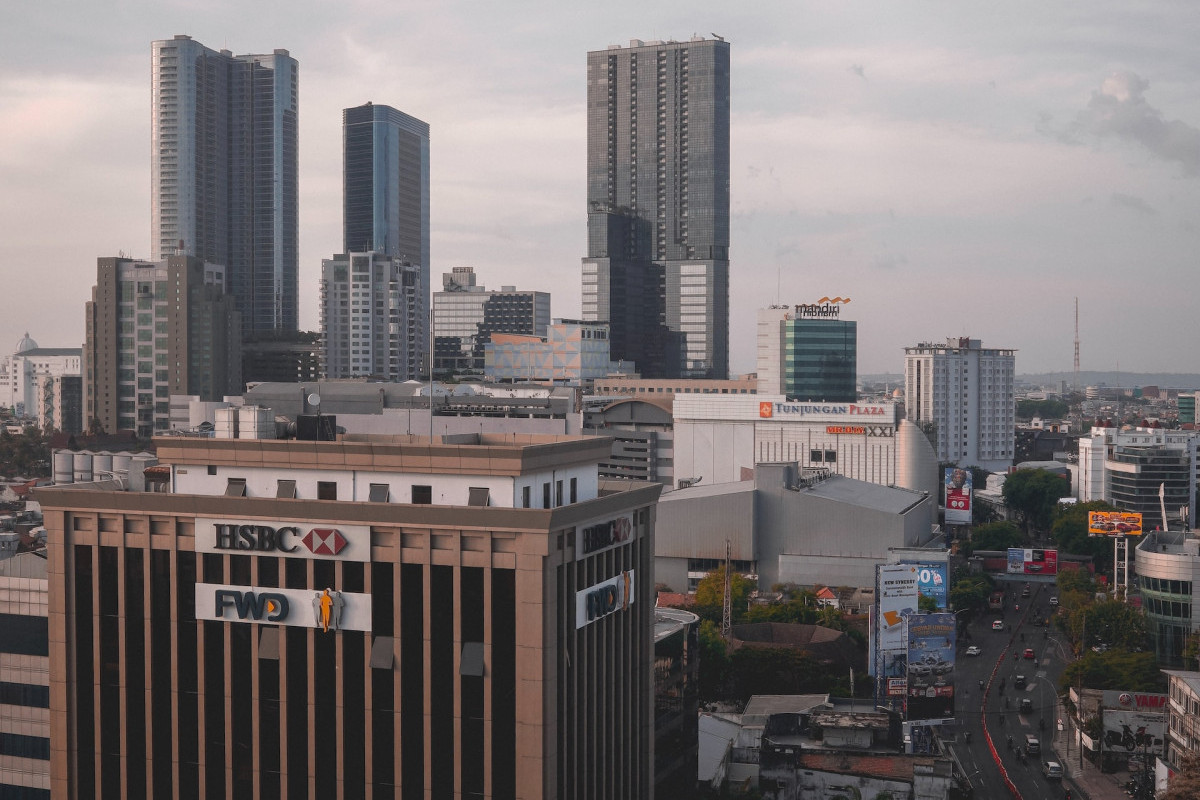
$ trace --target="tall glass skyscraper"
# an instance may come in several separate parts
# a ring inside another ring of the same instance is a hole
[[[214,51],[184,35],[152,43],[152,261],[180,253],[226,267],[226,288],[235,298],[246,335],[298,329],[298,63],[283,49],[267,55],[233,55],[229,50]]]
[[[344,178],[343,182],[344,214],[344,252],[378,252],[419,266],[421,278],[417,315],[420,341],[427,341],[430,300],[430,171],[429,124],[389,106],[368,104],[343,110]]]
[[[611,322],[612,359],[633,360],[644,377],[726,378],[728,373],[730,59],[728,42],[696,37],[686,42],[631,41],[629,48],[615,47],[588,53],[588,251],[582,265],[582,315],[585,320]]]
[[[832,318],[840,313],[840,308],[834,304],[821,303],[795,306],[774,306],[758,311],[757,359],[758,393],[764,395],[783,395],[791,401],[836,402],[854,402],[857,398],[857,322]]]

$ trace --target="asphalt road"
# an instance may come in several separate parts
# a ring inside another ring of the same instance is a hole
[[[1065,794],[1065,783],[1043,777],[1043,760],[1063,761],[1053,752],[1057,682],[1067,660],[1066,646],[1051,627],[1036,627],[1034,609],[1043,617],[1053,611],[1047,600],[1057,591],[1052,583],[1031,579],[1031,597],[1020,598],[1024,577],[1010,585],[1008,608],[977,619],[959,639],[958,655],[955,669],[958,694],[956,705],[956,733],[950,735],[951,746],[975,789],[976,798],[1010,797],[987,745],[982,726],[986,726],[1010,780],[1026,800],[1061,800]],[[1021,762],[1016,747],[1023,746],[1029,733],[1040,740],[1042,752]],[[1024,715],[1017,710],[1022,698],[1030,700],[1032,709]],[[966,656],[968,646],[977,645],[982,651],[980,656]],[[1025,675],[1026,688],[1015,688],[1015,675]],[[1005,631],[992,631],[992,621],[1003,619]],[[1025,647],[1034,649],[1034,659],[1024,659]],[[985,698],[978,685],[981,680],[988,689]],[[1009,735],[1014,743],[1011,751],[1006,743]],[[971,743],[966,742],[965,732],[970,731]]]

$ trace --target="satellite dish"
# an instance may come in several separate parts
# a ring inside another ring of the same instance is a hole
[[[314,392],[307,396],[307,403],[312,406],[319,408],[321,401],[320,395]]]

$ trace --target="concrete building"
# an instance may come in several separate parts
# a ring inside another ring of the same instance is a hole
[[[38,427],[45,431],[52,430],[68,434],[82,433],[83,407],[83,394],[82,377],[78,375],[64,375],[48,376],[35,379],[35,406]]]
[[[325,377],[324,362],[325,352],[320,332],[297,331],[256,335],[253,339],[244,339],[242,345],[242,375],[245,383],[272,382],[297,382],[316,381]]]
[[[32,417],[38,416],[36,397],[39,384],[46,378],[81,375],[82,350],[78,348],[42,348],[27,334],[18,342],[12,355],[0,359],[0,408],[12,409],[17,413]]]
[[[853,402],[857,401],[857,322],[839,319],[841,306],[823,297],[823,302],[793,306],[775,306],[759,310],[757,343],[758,395],[783,395],[790,401]]]
[[[1163,669],[1168,681],[1168,719],[1165,756],[1156,763],[1156,789],[1163,789],[1167,779],[1181,769],[1185,756],[1200,754],[1200,672]]]
[[[1197,483],[1200,460],[1200,432],[1154,428],[1094,428],[1079,440],[1077,495],[1081,502],[1102,500],[1128,511],[1142,513],[1144,530],[1163,526],[1161,507],[1165,505],[1169,521],[1177,523],[1184,508],[1188,520],[1197,520]],[[1161,485],[1166,496],[1160,505],[1159,492]]]
[[[163,437],[156,442],[160,464],[146,471],[149,492],[58,486],[38,490],[49,536],[50,719],[55,739],[50,753],[54,796],[112,798],[139,796],[327,797],[642,798],[653,796],[655,723],[653,542],[658,485],[601,485],[596,467],[611,449],[606,438],[476,436],[452,437],[343,437],[335,441]]]
[[[875,565],[887,560],[890,548],[923,546],[933,538],[932,526],[936,515],[936,498],[919,492],[871,484],[822,471],[804,470],[794,463],[758,464],[752,480],[712,485],[704,483],[664,494],[659,505],[655,566],[657,581],[676,591],[693,591],[700,579],[724,563],[728,540],[734,570],[757,576],[758,585],[764,589],[778,583],[865,587],[874,585]]]
[[[11,554],[2,541],[17,534],[0,532],[0,797],[28,800],[51,800],[50,680],[46,560],[42,555],[29,552]]]
[[[594,400],[584,399],[584,432],[609,437],[613,440],[612,458],[600,464],[600,473],[603,478],[642,480],[661,483],[669,490],[674,487],[673,423],[669,400],[628,398],[610,402],[606,399]]]
[[[682,394],[757,394],[757,379],[751,376],[722,380],[688,379],[655,379],[632,377],[621,375],[611,375],[594,381],[593,390],[596,395],[624,395],[636,397],[651,396],[662,398]]]
[[[841,475],[886,486],[892,485],[927,492],[937,498],[940,487],[937,459],[928,435],[913,423],[900,417],[900,407],[893,403],[790,403],[782,395],[730,396],[676,396],[673,406],[674,426],[674,465],[677,478],[704,478],[705,483],[723,483],[744,480],[759,462],[796,461],[803,467],[824,468]]]
[[[943,344],[924,343],[905,348],[905,407],[907,418],[915,423],[933,425],[936,432],[936,454],[939,462],[952,462],[961,467],[978,466],[989,471],[1005,471],[1012,465],[1014,456],[1015,408],[1013,392],[1015,350],[986,348],[976,339],[952,337]]]
[[[609,325],[571,320],[557,320],[548,327],[545,337],[526,335],[493,333],[484,350],[486,380],[502,382],[535,382],[558,383],[581,386],[606,375],[628,369],[631,365],[610,360]]]
[[[726,378],[728,371],[729,325],[729,184],[730,66],[728,42],[697,37],[684,42],[631,40],[629,47],[614,46],[587,54],[587,192],[588,238],[582,273],[582,317],[588,322],[608,322],[612,328],[612,358],[636,362],[638,371],[645,377]]]
[[[545,337],[551,320],[551,300],[549,292],[517,291],[515,286],[503,286],[500,291],[488,290],[476,282],[476,276],[472,267],[454,267],[450,273],[443,274],[443,291],[433,294],[434,368],[438,374],[457,375],[482,375],[484,371],[484,348],[495,332]]]
[[[264,331],[295,331],[298,326],[298,64],[285,49],[268,54],[234,56],[229,50],[214,51],[184,35],[152,42],[151,261],[181,253],[224,267],[225,289],[234,297],[248,336]]]
[[[428,343],[421,334],[425,327],[421,320],[421,271],[418,266],[377,251],[341,254],[322,261],[320,297],[325,370],[326,377],[333,379],[364,377],[397,382],[417,379],[422,373],[421,368]]]
[[[130,430],[143,439],[168,429],[170,394],[193,394],[209,402],[241,390],[241,316],[225,291],[225,269],[190,256],[174,255],[160,261],[143,261],[120,257],[98,259],[97,282],[86,308],[84,360],[84,428],[108,431]]]
[[[1187,636],[1200,629],[1200,594],[1193,587],[1200,587],[1200,540],[1189,534],[1176,531],[1150,531],[1145,533],[1137,544],[1133,566],[1158,664],[1175,667],[1192,666],[1184,663],[1183,654]]]

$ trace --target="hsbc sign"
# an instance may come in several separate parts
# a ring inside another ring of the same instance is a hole
[[[370,561],[370,526],[283,520],[249,520],[197,518],[195,525],[195,551],[209,553],[237,553],[249,555],[278,555],[288,557],[328,560]]]

